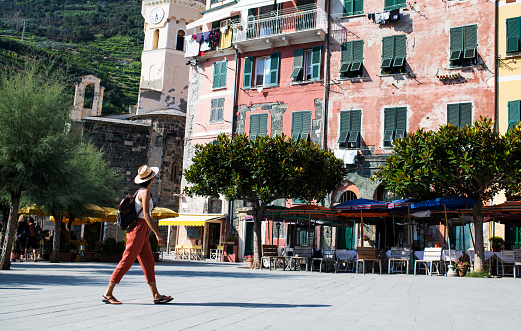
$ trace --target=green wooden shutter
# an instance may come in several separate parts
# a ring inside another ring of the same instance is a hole
[[[220,98],[219,100],[218,98],[217,113],[216,120],[218,121],[222,121],[223,119],[224,102],[225,100],[224,98]]]
[[[393,140],[394,133],[396,121],[396,108],[385,108],[384,111],[384,143],[387,142],[391,143]]]
[[[358,140],[358,137],[360,133],[361,129],[361,110],[355,110],[351,111],[351,131],[349,136],[348,143],[351,143],[356,144]]]
[[[307,112],[302,112],[302,124],[301,135],[301,139],[305,141],[308,141],[310,135],[311,129],[311,112],[309,111],[305,111]]]
[[[447,107],[447,123],[458,127],[460,126],[459,117],[459,104],[448,104]]]
[[[221,62],[216,62],[215,61],[214,66],[213,84],[212,88],[218,88],[220,87],[221,75],[220,76],[221,70]]]
[[[360,70],[361,67],[363,62],[363,51],[364,41],[362,40],[356,40],[352,42],[352,48],[353,52],[352,61],[351,71],[356,71]]]
[[[220,99],[212,99],[211,102],[211,111],[210,122],[215,122],[216,120],[217,115],[218,101]]]
[[[258,123],[259,123],[258,128],[258,135],[261,136],[266,136],[267,134],[267,126],[268,114],[258,114],[259,118]]]
[[[350,130],[351,116],[351,112],[349,111],[341,111],[340,116],[340,135],[338,143],[340,144],[345,143],[349,134]]]
[[[243,87],[244,88],[246,89],[251,88],[252,84],[253,63],[253,57],[246,57],[245,59],[244,68]]]
[[[450,29],[450,61],[455,61],[460,59],[462,51],[463,51],[463,27],[454,27]]]
[[[250,125],[249,138],[250,140],[254,140],[256,139],[258,134],[259,134],[259,114],[254,114],[250,115]]]
[[[520,115],[521,109],[520,104],[520,100],[517,100],[513,101],[509,101],[508,104],[508,130],[511,130],[514,126],[518,124],[518,123],[521,119],[521,113]]]
[[[352,61],[352,42],[343,42],[341,45],[341,61],[340,72],[346,72],[348,71]]]
[[[472,125],[472,103],[462,103],[459,105],[460,111],[460,128],[467,125]]]
[[[302,70],[303,66],[303,49],[295,49],[293,55],[293,69],[292,73],[290,77],[296,78]]]
[[[220,79],[220,83],[219,87],[224,88],[222,87],[226,87],[227,69],[227,61],[223,61],[221,62]]]
[[[354,0],[345,0],[344,3],[344,13],[346,16],[353,15],[353,4]]]
[[[384,37],[382,40],[382,63],[381,68],[389,68],[392,64],[393,59],[394,55],[394,36],[390,36],[388,37]]]
[[[396,130],[395,139],[402,138],[405,136],[406,129],[407,123],[407,108],[405,107],[397,107],[396,110]]]
[[[400,35],[394,36],[394,44],[395,42],[394,49],[394,58],[393,67],[399,67],[403,66],[405,61],[406,55],[406,35],[404,34],[405,35]]]
[[[363,0],[354,0],[353,9],[353,15],[362,14],[364,12],[363,9]]]
[[[517,18],[510,18],[506,20],[506,28],[507,48],[506,52],[518,52],[519,50],[519,43],[520,35],[519,30],[520,17],[515,17]]]
[[[406,0],[396,0],[396,7],[394,8],[402,8],[406,7]]]
[[[300,138],[301,133],[302,129],[302,113],[300,112],[293,112],[292,115],[292,125],[291,138],[297,142]]]
[[[396,0],[385,0],[384,6],[384,10],[390,10],[394,8],[396,4]]]
[[[275,86],[279,84],[279,65],[280,53],[276,52],[278,53],[272,53],[270,56],[270,86]]]
[[[312,52],[311,71],[311,80],[319,80],[320,78],[321,55],[321,46],[316,46],[312,48]]]
[[[477,25],[466,25],[468,26],[464,26],[464,58],[466,59],[470,58],[471,59],[476,57],[477,49]]]

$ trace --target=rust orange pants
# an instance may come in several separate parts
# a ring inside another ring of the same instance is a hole
[[[136,259],[137,258],[142,268],[147,281],[146,283],[155,282],[155,272],[154,270],[155,264],[149,240],[150,229],[145,220],[140,218],[135,226],[127,232],[126,239],[127,237],[126,247],[121,260],[112,275],[110,281],[112,282],[119,283],[123,277],[130,268]]]

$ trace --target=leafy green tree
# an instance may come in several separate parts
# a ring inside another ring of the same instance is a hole
[[[308,202],[313,200],[322,201],[328,193],[335,189],[347,173],[342,161],[334,157],[332,152],[321,149],[316,144],[303,141],[296,142],[291,139],[287,139],[284,135],[272,137],[259,137],[251,142],[245,134],[231,139],[224,134],[220,134],[213,142],[206,145],[197,145],[195,155],[192,159],[193,165],[183,173],[186,179],[192,186],[186,188],[184,192],[191,196],[195,195],[217,197],[222,194],[227,200],[234,200],[238,199],[248,201],[253,205],[254,229],[254,262],[258,267],[260,263],[261,251],[261,222],[267,205],[275,200],[283,198],[301,198]]]
[[[519,169],[521,154],[521,130],[517,127],[504,136],[493,130],[492,120],[482,118],[472,125],[460,128],[450,125],[443,125],[437,132],[420,129],[395,142],[393,146],[393,154],[375,175],[386,187],[398,196],[420,199],[425,199],[445,195],[456,195],[477,199],[478,203],[473,206],[473,221],[475,226],[476,270],[482,270],[484,257],[482,205],[503,189],[507,189],[511,192],[519,191],[520,186]]]

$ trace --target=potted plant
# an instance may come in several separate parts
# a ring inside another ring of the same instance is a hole
[[[226,238],[226,244],[231,245],[235,245],[236,243],[236,237],[234,235],[228,234]]]
[[[106,238],[101,247],[100,262],[118,262],[121,260],[122,254],[125,248],[124,242],[118,242],[113,238]]]
[[[61,232],[60,236],[60,240],[59,261],[62,262],[72,262],[74,257],[74,253],[71,252],[71,245],[69,241],[65,236],[63,232]]]
[[[370,237],[368,235],[364,234],[363,237],[364,242],[365,241],[369,241],[370,239]]]
[[[244,255],[244,259],[247,263],[249,269],[253,268],[253,256],[251,255],[246,255],[245,257]]]
[[[88,262],[93,262],[95,258],[95,254],[97,254],[93,251],[95,250],[98,233],[96,226],[92,224],[89,224],[85,226],[83,243],[85,244],[86,248],[84,252],[83,253],[83,261]]]
[[[433,234],[431,233],[425,233],[425,240],[428,241],[432,240],[433,236]]]
[[[489,238],[490,244],[491,247],[494,252],[498,252],[500,251],[503,244],[504,244],[504,240],[502,237],[494,236],[496,237],[491,237]]]
[[[469,262],[463,262],[459,260],[455,260],[453,264],[458,274],[458,276],[463,277],[465,276],[467,272],[470,265]]]

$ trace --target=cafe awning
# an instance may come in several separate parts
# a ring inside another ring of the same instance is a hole
[[[170,225],[177,226],[204,226],[206,222],[210,222],[221,221],[227,216],[223,214],[184,214],[180,213],[179,217],[173,218],[167,218],[159,221],[158,226],[166,226]]]

